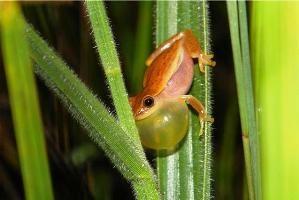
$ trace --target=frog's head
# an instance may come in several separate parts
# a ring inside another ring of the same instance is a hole
[[[170,150],[174,149],[179,142],[183,139],[187,132],[188,128],[188,118],[189,114],[187,105],[179,101],[172,99],[165,99],[161,100],[162,98],[158,96],[154,97],[148,95],[142,96],[143,95],[139,95],[130,98],[130,102],[133,110],[136,123],[142,143],[145,147],[157,150]]]
[[[130,97],[129,101],[134,115],[135,120],[140,120],[145,118],[153,113],[157,108],[159,103],[158,104],[158,99],[157,97],[146,94],[146,95],[142,93],[135,96],[131,97]]]

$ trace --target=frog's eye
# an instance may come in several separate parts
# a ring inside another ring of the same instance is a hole
[[[144,98],[143,101],[143,105],[148,108],[150,108],[154,105],[155,101],[154,103],[154,98],[150,96],[148,96]]]

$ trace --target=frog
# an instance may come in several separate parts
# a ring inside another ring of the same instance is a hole
[[[213,122],[214,120],[211,116],[207,114],[204,106],[198,99],[188,93],[192,85],[194,74],[194,66],[197,61],[201,72],[205,73],[205,66],[215,66],[216,62],[212,59],[214,54],[204,54],[202,50],[199,42],[191,30],[187,29],[174,35],[157,47],[157,48],[147,59],[145,63],[147,67],[144,75],[142,91],[135,95],[129,98],[130,105],[140,134],[142,144],[146,147],[153,149],[167,149],[172,148],[178,144],[186,134],[188,127],[188,104],[196,111],[201,122]]]

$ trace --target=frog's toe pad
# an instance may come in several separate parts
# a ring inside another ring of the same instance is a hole
[[[207,55],[205,54],[200,54],[200,58],[199,60],[200,64],[204,65],[215,66],[216,64],[216,62],[211,59],[215,56],[212,54]]]
[[[207,115],[203,117],[200,117],[200,120],[204,122],[208,122],[213,123],[214,122],[214,118],[213,118],[209,115]]]

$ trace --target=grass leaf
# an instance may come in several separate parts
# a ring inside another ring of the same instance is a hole
[[[245,161],[247,177],[247,182],[250,199],[261,199],[261,185],[260,168],[259,141],[257,131],[255,116],[255,110],[252,78],[249,49],[246,7],[246,2],[240,2],[232,1],[227,3],[231,35],[231,39],[233,50],[234,63],[237,86],[240,113],[242,130],[243,150],[244,148]]]
[[[267,200],[290,199],[299,199],[299,186],[298,182],[299,176],[299,156],[298,152],[299,140],[298,128],[299,98],[299,69],[298,65],[299,43],[298,37],[299,31],[299,3],[286,1],[282,2],[252,2],[251,35],[251,43],[252,47],[251,51],[255,78],[255,94],[257,111],[258,130],[260,134],[262,154],[261,155],[262,183],[263,199]]]
[[[46,84],[59,98],[76,120],[88,131],[89,135],[105,152],[124,177],[131,182],[135,190],[138,199],[146,198],[151,199],[158,199],[159,197],[156,186],[153,173],[146,159],[140,144],[129,135],[114,117],[108,112],[103,104],[96,98],[59,57],[38,35],[31,26],[27,25],[26,36],[29,42],[31,49],[31,54],[33,59],[36,63],[35,68],[36,73],[44,80]]]
[[[45,141],[44,137],[42,120],[40,115],[39,104],[32,65],[30,58],[30,51],[28,43],[25,37],[25,22],[20,9],[16,3],[12,2],[4,2],[0,4],[1,12],[0,14],[1,40],[6,76],[9,93],[15,133],[21,168],[25,193],[26,199],[31,200],[37,200],[41,199],[50,200],[54,198],[53,195],[50,172],[48,164]]]
[[[162,154],[157,156],[157,173],[159,181],[159,185],[160,191],[163,196],[163,199],[179,199],[179,180],[178,173],[179,175],[178,160],[178,152],[173,153],[167,156],[164,156],[164,152],[157,152]],[[171,36],[177,33],[177,3],[179,2],[173,1],[157,1],[156,4],[156,46],[157,46]]]
[[[211,150],[210,125],[206,122],[205,128],[201,137],[199,137],[200,133],[200,124],[196,113],[190,112],[191,119],[190,120],[189,132],[177,151],[167,156],[161,155],[157,158],[157,168],[161,192],[164,196],[164,199],[211,199],[210,175],[211,163]],[[204,52],[209,52],[209,40],[207,6],[207,1],[195,2],[186,2],[182,1],[178,2],[169,1],[165,2],[158,1],[156,15],[156,43],[159,44],[175,34],[186,29],[191,29],[198,38],[201,43]],[[210,73],[208,67],[205,74],[200,74],[197,66],[195,66],[195,75],[192,87],[190,93],[201,101],[206,107],[207,112],[210,112]]]
[[[103,2],[99,1],[86,1],[86,5],[91,23],[93,33],[99,54],[107,79],[109,86],[113,99],[117,114],[121,124],[132,136],[135,140],[139,142],[139,136],[128,100],[128,98],[124,83],[119,60],[117,54],[113,37],[112,32],[110,28],[108,19],[105,8]]]

